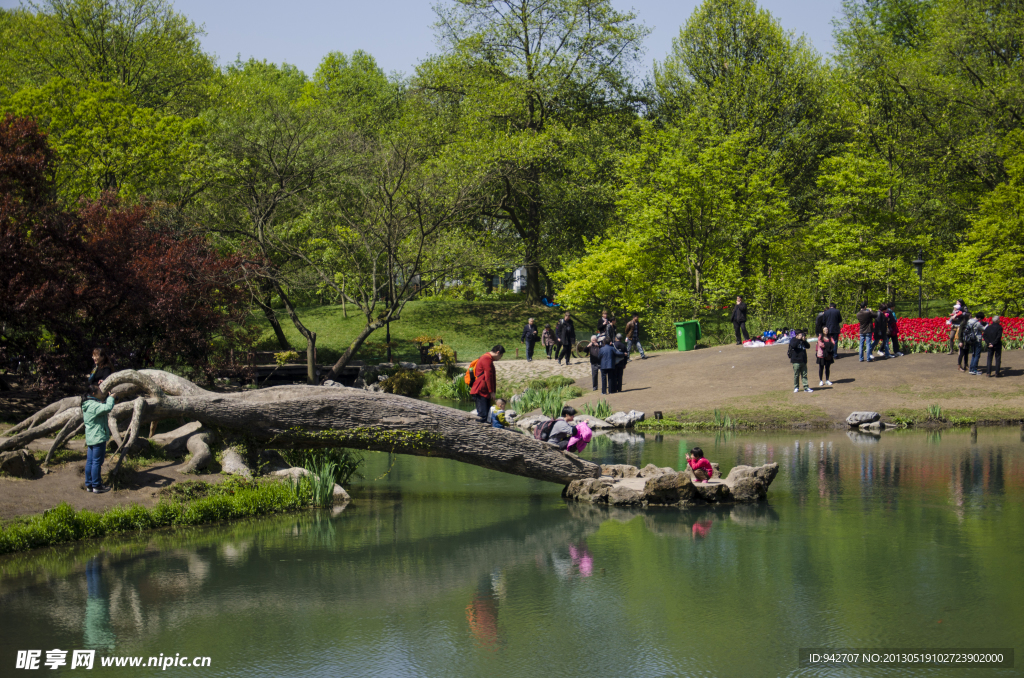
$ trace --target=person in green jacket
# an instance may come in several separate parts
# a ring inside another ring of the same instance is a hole
[[[108,426],[107,419],[114,406],[115,401],[113,396],[108,396],[104,403],[98,399],[102,396],[99,384],[90,384],[87,395],[81,406],[85,427],[85,440],[87,448],[87,456],[85,468],[85,488],[87,492],[102,493],[109,491],[109,487],[104,486],[101,481],[101,469],[105,456],[106,445],[111,435]]]

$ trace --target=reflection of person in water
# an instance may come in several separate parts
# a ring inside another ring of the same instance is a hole
[[[692,529],[692,538],[706,538],[712,526],[712,520],[708,520],[704,521],[698,521],[693,524]]]
[[[499,598],[504,596],[504,577],[492,575],[480,583],[471,603],[466,608],[467,621],[471,631],[481,646],[492,650],[496,650],[500,641],[498,622]]]
[[[110,602],[105,590],[102,574],[102,563],[101,556],[97,555],[88,561],[85,571],[88,595],[86,603],[84,637],[84,647],[88,649],[113,649],[115,645],[115,636],[111,628],[110,615]]]
[[[581,576],[588,577],[593,574],[593,557],[587,548],[585,542],[577,546],[570,544],[569,549],[572,562],[578,569]]]

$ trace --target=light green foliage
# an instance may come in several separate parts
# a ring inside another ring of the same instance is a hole
[[[73,204],[81,197],[94,199],[106,191],[113,191],[125,200],[134,200],[143,195],[178,203],[189,200],[209,177],[209,164],[201,137],[203,127],[197,119],[188,120],[136,105],[127,90],[117,85],[96,81],[80,84],[61,78],[54,78],[41,87],[25,87],[3,104],[3,109],[16,115],[34,117],[47,134],[58,161],[56,177],[58,189],[65,201]]]
[[[391,374],[385,381],[381,383],[381,389],[385,392],[410,397],[415,397],[419,395],[426,381],[425,375],[420,371],[416,369],[410,369],[400,368]]]
[[[950,291],[958,291],[971,308],[990,308],[1001,314],[1019,313],[1024,295],[1024,155],[1018,142],[1023,138],[1018,132],[1011,140],[1018,141],[1015,154],[1007,159],[1008,181],[1000,185],[982,199],[979,211],[975,217],[966,244],[950,258],[945,271],[946,283]]]
[[[8,12],[0,19],[0,47],[6,67],[2,84],[12,91],[28,86],[41,86],[55,78],[64,79],[79,87],[86,87],[95,82],[109,83],[125,91],[130,102],[139,107],[177,115],[194,116],[208,101],[208,84],[216,75],[213,58],[202,51],[200,39],[204,34],[201,28],[173,10],[172,4],[165,0],[44,0],[38,3],[29,2],[26,9]]]
[[[611,407],[606,400],[601,400],[594,404],[588,403],[584,405],[584,414],[596,417],[600,419],[604,419],[610,416],[612,413]]]
[[[480,225],[488,235],[482,244],[527,268],[528,296],[539,300],[541,267],[555,267],[560,256],[580,246],[580,236],[600,233],[610,216],[613,198],[610,188],[611,152],[622,144],[634,115],[629,111],[628,72],[638,57],[646,30],[634,23],[634,15],[616,11],[608,0],[519,0],[509,3],[486,0],[469,0],[438,9],[437,31],[443,54],[420,65],[415,83],[438,98],[458,119],[457,134],[445,152],[445,161],[473,169],[485,184],[488,199]]]

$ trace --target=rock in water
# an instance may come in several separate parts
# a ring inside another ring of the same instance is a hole
[[[9,475],[18,478],[31,479],[36,477],[39,473],[40,468],[37,460],[31,453],[25,450],[14,450],[6,452],[0,453],[0,470]]]
[[[342,504],[347,503],[351,500],[349,495],[344,489],[341,485],[335,483],[333,491],[334,502],[337,504]]]
[[[615,484],[609,490],[607,496],[607,503],[614,505],[627,505],[640,504],[642,491],[627,485],[621,484]]]
[[[631,409],[628,413],[622,412],[618,412],[608,417],[605,421],[611,426],[619,428],[631,428],[637,423],[644,420],[645,414]]]
[[[859,427],[861,424],[870,423],[880,420],[881,416],[878,412],[860,411],[851,413],[846,420],[847,424],[852,427]]]
[[[590,415],[582,414],[584,415],[576,415],[575,421],[585,421],[591,429],[596,430],[601,429],[612,428],[614,427],[606,422],[606,421]]]
[[[871,432],[879,432],[885,429],[885,425],[880,421],[875,421],[873,422],[861,424],[858,428],[862,431]]]

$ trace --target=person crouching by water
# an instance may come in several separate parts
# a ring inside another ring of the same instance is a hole
[[[687,462],[696,479],[700,482],[706,482],[712,478],[714,471],[709,461],[704,457],[704,453],[700,447],[696,447],[691,449],[687,456]]]
[[[827,326],[823,326],[819,335],[816,348],[816,353],[819,375],[819,386],[832,385],[830,378],[830,368],[835,359],[837,343]]]
[[[113,396],[109,396],[102,403],[99,399],[102,395],[99,384],[90,384],[87,395],[83,400],[81,407],[85,426],[85,440],[87,448],[87,456],[85,468],[85,488],[87,492],[102,493],[109,491],[108,487],[104,486],[101,481],[101,469],[104,461],[107,442],[111,436],[108,426],[108,416],[114,406],[115,401]]]
[[[574,418],[578,412],[571,406],[567,405],[562,408],[562,417],[556,420],[551,429],[547,442],[555,444],[561,449],[566,449],[570,438],[577,436],[578,432],[574,423]]]
[[[500,360],[506,349],[500,344],[494,346],[489,352],[485,353],[477,360],[473,375],[474,379],[470,392],[474,399],[479,422],[490,425],[489,416],[491,400],[497,391],[496,384],[496,376],[494,362]]]
[[[92,358],[94,363],[94,367],[88,379],[88,385],[101,385],[105,379],[111,375],[113,370],[110,360],[106,352],[103,348],[95,348],[92,353]]]

